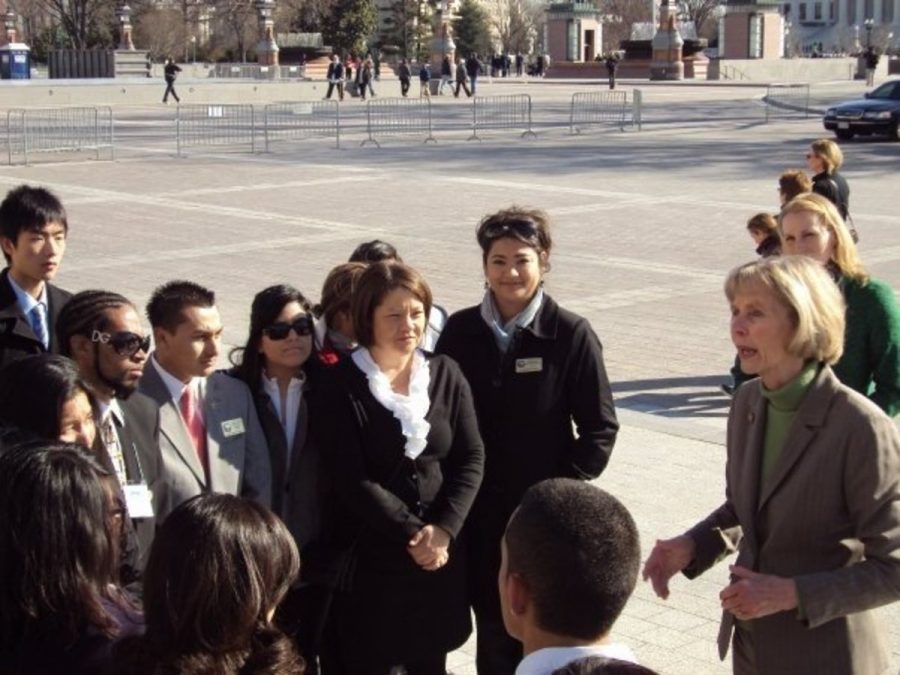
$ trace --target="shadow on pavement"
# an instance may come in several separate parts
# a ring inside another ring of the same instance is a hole
[[[681,377],[635,380],[613,383],[612,388],[617,407],[664,417],[675,418],[691,417],[696,418],[720,419],[727,417],[731,399],[720,390],[720,385],[728,381],[727,374],[695,377]]]

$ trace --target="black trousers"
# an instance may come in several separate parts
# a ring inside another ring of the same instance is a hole
[[[177,102],[180,102],[180,99],[175,91],[174,86],[174,79],[170,80],[166,80],[167,85],[163,99],[163,102],[167,102],[168,97],[170,93],[174,97]]]
[[[408,93],[411,84],[409,79],[400,79],[401,89],[401,95],[405,97]]]
[[[465,92],[468,97],[471,97],[471,92],[466,82],[461,80],[457,80],[456,88],[454,94],[455,98],[459,96],[460,88],[464,89]]]
[[[332,94],[336,85],[338,91],[339,99],[343,101],[344,95],[344,91],[343,82],[339,81],[335,82],[329,82],[329,86],[325,97],[330,99]]]

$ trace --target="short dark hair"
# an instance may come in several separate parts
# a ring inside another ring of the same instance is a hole
[[[61,431],[62,408],[64,404],[79,393],[84,393],[94,406],[92,393],[75,363],[66,357],[52,354],[35,354],[13,361],[0,370],[0,425],[17,427],[38,437],[49,441],[58,439]]]
[[[16,244],[21,232],[39,230],[51,223],[60,223],[68,233],[68,224],[66,212],[60,200],[51,192],[45,188],[23,184],[9,191],[0,205],[0,235]],[[8,262],[10,257],[4,253]]]
[[[194,282],[179,280],[175,280],[158,287],[154,290],[146,307],[147,316],[152,328],[163,328],[170,333],[174,333],[179,325],[185,320],[183,309],[190,307],[209,308],[215,306],[215,296],[214,292]]]
[[[71,644],[90,626],[111,637],[115,628],[100,600],[113,601],[109,588],[115,582],[117,562],[110,527],[110,497],[103,481],[107,474],[87,451],[75,445],[43,442],[12,447],[0,456],[0,578],[7,580],[0,585],[0,656],[14,652],[26,636],[47,636],[62,645]]]
[[[591,656],[573,661],[561,668],[555,669],[551,675],[658,675],[655,671],[638,664],[618,659],[599,656]]]
[[[237,376],[247,384],[251,391],[258,391],[260,378],[265,359],[259,351],[264,329],[271,325],[288,303],[297,302],[306,314],[311,312],[311,303],[301,292],[292,286],[283,284],[268,287],[256,294],[252,303],[250,319],[250,333],[244,346],[233,349],[229,355]]]
[[[358,245],[349,258],[349,262],[359,262],[368,263],[392,260],[398,262],[403,262],[394,246],[389,243],[377,239],[371,241],[365,242]]]
[[[370,347],[374,342],[374,330],[373,319],[375,310],[389,293],[395,289],[402,288],[407,290],[423,303],[426,318],[430,312],[432,304],[432,293],[423,276],[413,268],[402,263],[392,262],[372,263],[359,278],[352,300],[351,313],[356,340],[361,346]]]
[[[536,622],[545,631],[582,640],[594,640],[608,633],[624,607],[636,584],[640,555],[639,537],[635,523],[625,506],[610,494],[587,483],[567,478],[557,478],[543,481],[529,488],[507,526],[505,536],[508,574],[517,574],[528,589],[534,603]]]
[[[529,209],[516,206],[508,208],[486,216],[479,223],[476,230],[476,237],[483,254],[483,259],[485,263],[492,245],[497,240],[503,238],[511,238],[516,239],[535,249],[538,254],[544,253],[549,255],[552,247],[552,239],[550,233],[549,218],[546,213],[538,209]]]
[[[244,666],[265,653],[270,663],[281,666],[264,672],[301,672],[301,661],[285,636],[269,622],[268,615],[282,600],[299,573],[300,561],[296,545],[285,525],[268,509],[253,501],[226,494],[203,494],[182,503],[164,521],[153,542],[144,576],[145,635],[134,642],[142,658],[160,667],[146,672],[184,672],[181,667],[189,663],[199,666],[191,672],[260,672]]]
[[[109,309],[124,307],[134,307],[133,303],[123,296],[114,292],[102,290],[85,290],[76,294],[64,305],[57,318],[55,328],[61,354],[68,357],[72,356],[71,339],[75,335],[90,336],[94,330],[104,331],[109,322],[106,313]]]
[[[317,317],[324,318],[326,326],[331,327],[337,312],[350,312],[351,299],[358,280],[367,267],[365,263],[357,262],[349,262],[334,267],[328,274],[323,284],[319,304],[315,306],[314,312]]]

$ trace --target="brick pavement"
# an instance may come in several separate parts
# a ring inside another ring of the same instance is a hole
[[[72,226],[69,253],[58,282],[66,288],[113,287],[143,304],[154,286],[173,277],[193,278],[217,290],[229,345],[244,338],[252,294],[272,282],[288,280],[314,298],[328,269],[345,258],[359,240],[386,237],[432,282],[437,300],[452,310],[477,302],[482,291],[479,253],[472,234],[482,214],[515,203],[544,207],[554,219],[555,248],[546,287],[562,304],[588,316],[600,336],[624,427],[609,469],[598,483],[620,496],[635,514],[646,550],[656,537],[678,533],[720,503],[723,487],[723,441],[727,399],[717,391],[732,360],[721,282],[727,269],[753,256],[743,223],[755,212],[776,207],[775,180],[781,169],[802,166],[806,144],[823,133],[817,120],[786,119],[764,126],[755,88],[656,86],[646,92],[648,123],[643,133],[603,131],[572,138],[557,130],[527,143],[499,134],[480,144],[451,139],[428,147],[397,139],[380,150],[354,147],[337,152],[324,143],[292,144],[269,155],[195,153],[185,160],[172,159],[173,147],[146,130],[158,123],[159,111],[123,109],[116,114],[136,123],[115,163],[70,162],[0,169],[0,189],[26,181],[56,188],[69,209]],[[665,673],[716,673],[728,670],[715,659],[717,596],[727,573],[722,565],[695,582],[676,581],[672,598],[663,604],[642,583],[615,630],[647,664]],[[854,217],[862,235],[861,250],[874,275],[900,287],[900,217],[896,213],[896,144],[861,142],[845,145]],[[545,109],[562,111],[572,89],[561,83],[528,85]],[[900,664],[900,605],[887,609],[895,660]],[[471,643],[451,656],[457,675],[473,672]]]

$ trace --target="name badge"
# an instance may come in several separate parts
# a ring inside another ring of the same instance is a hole
[[[244,423],[242,418],[235,418],[230,420],[226,420],[222,422],[222,431],[224,436],[228,438],[245,433]]]
[[[541,372],[543,368],[542,357],[535,357],[533,358],[529,358],[517,359],[515,363],[515,372],[518,374]]]
[[[152,503],[152,494],[145,482],[144,483],[128,484],[123,486],[123,491],[128,515],[133,519],[151,518],[155,515]]]

